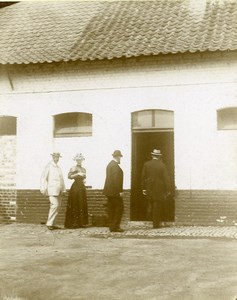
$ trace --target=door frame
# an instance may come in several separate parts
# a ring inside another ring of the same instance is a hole
[[[130,180],[131,184],[131,191],[130,212],[130,218],[132,221],[136,221],[139,215],[137,211],[137,207],[134,200],[134,195],[136,195],[136,191],[134,194],[134,190],[136,186],[136,182],[135,184],[136,178],[135,173],[138,172],[137,169],[137,161],[136,159],[137,155],[136,150],[137,152],[137,146],[136,134],[139,133],[162,133],[169,132],[173,133],[173,142],[172,140],[173,146],[173,164],[172,168],[173,172],[172,176],[173,176],[172,180],[173,186],[173,194],[174,196],[175,189],[175,136],[174,127],[172,128],[139,128],[133,128],[133,121],[131,123],[131,176]],[[133,113],[134,114],[143,110],[139,110],[131,113],[131,120],[133,120]],[[161,110],[163,109],[148,109],[148,111]],[[175,207],[173,212],[174,216],[172,221],[174,221],[175,213]],[[173,113],[173,119],[174,117],[174,111],[172,110],[168,110]],[[172,201],[174,206],[174,197],[173,197]],[[138,194],[139,196],[139,191]]]

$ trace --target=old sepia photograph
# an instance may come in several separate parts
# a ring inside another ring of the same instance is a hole
[[[237,0],[56,0],[24,0],[20,1],[0,1],[0,300],[237,300]]]

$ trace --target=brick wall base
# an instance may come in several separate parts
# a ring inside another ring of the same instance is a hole
[[[0,223],[8,223],[15,222],[16,216],[16,209],[17,193],[15,189],[0,189]]]
[[[0,155],[0,223],[7,223],[14,222],[16,218],[16,203],[17,199],[16,182],[16,135],[2,135],[0,138],[0,150],[1,148]]]
[[[39,190],[18,190],[17,195],[17,206],[16,221],[23,223],[34,223],[36,224],[45,223],[47,219],[49,208],[49,204],[48,197],[42,196]],[[106,206],[107,200],[105,196],[103,195],[101,190],[87,190],[88,213],[93,216],[89,216],[89,222],[94,226],[107,226],[107,217]],[[124,193],[124,211],[122,223],[127,223],[130,219],[130,195],[128,191]],[[64,224],[66,209],[67,199],[68,195],[65,195],[62,202],[62,206],[59,213],[57,217],[57,224],[62,225]]]
[[[237,222],[237,191],[224,191],[178,190],[176,194],[175,205],[175,224],[187,226],[197,225],[210,226],[218,226],[225,225],[230,226]],[[28,223],[33,223],[38,224],[46,222],[49,208],[49,202],[47,197],[42,196],[38,190],[5,190],[0,190],[0,222],[15,222]],[[88,206],[88,212],[94,216],[89,218],[92,225],[97,226],[105,226],[107,221],[106,205],[107,201],[101,190],[87,190]],[[124,198],[124,208],[123,223],[130,221],[130,192],[126,190]],[[60,212],[57,218],[57,222],[60,226],[64,224],[64,220],[66,208],[67,194],[63,200]]]
[[[237,222],[237,191],[226,191],[210,190],[206,191],[198,190],[178,190],[176,196],[176,202],[175,223],[178,225],[197,225],[216,226],[223,225],[230,226]]]

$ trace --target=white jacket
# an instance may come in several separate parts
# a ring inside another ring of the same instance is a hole
[[[57,196],[66,191],[63,177],[62,172],[60,167],[52,161],[53,162],[48,163],[45,168],[42,174],[41,179],[41,183],[40,190],[42,194],[50,196]]]

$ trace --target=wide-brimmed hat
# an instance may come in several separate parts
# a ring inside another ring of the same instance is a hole
[[[77,161],[75,160],[85,160],[84,155],[83,157],[82,153],[77,153],[73,159],[73,160]]]
[[[158,155],[156,156],[162,155],[160,150],[155,149],[150,153],[153,155]]]
[[[115,150],[112,155],[114,157],[123,157],[123,155],[122,155],[120,150]]]
[[[62,157],[60,153],[58,152],[54,152],[50,154],[52,155],[50,156],[58,157]]]

